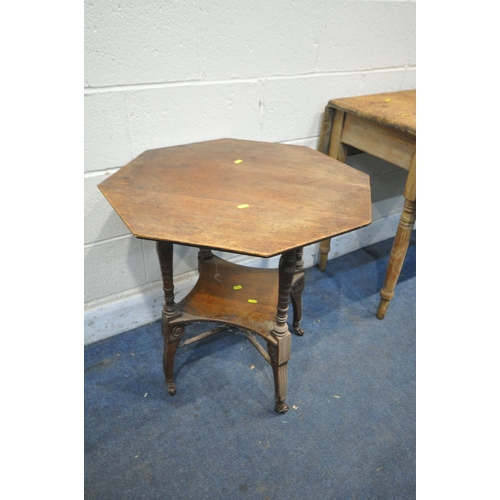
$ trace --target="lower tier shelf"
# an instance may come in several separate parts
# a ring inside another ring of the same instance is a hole
[[[200,275],[197,283],[193,289],[178,305],[183,314],[246,328],[263,336],[268,337],[275,324],[278,299],[278,285],[279,278],[277,269],[267,269],[253,268],[237,265],[214,256],[200,264]]]

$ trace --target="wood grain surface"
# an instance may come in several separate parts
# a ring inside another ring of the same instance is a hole
[[[368,120],[400,130],[416,136],[416,90],[409,90],[405,91],[382,93],[329,100],[329,106],[367,119]]]
[[[146,151],[100,184],[99,188],[135,237],[266,257],[273,256],[369,224],[371,220],[371,204],[369,176],[336,160],[304,146],[300,146],[230,139],[211,141]]]

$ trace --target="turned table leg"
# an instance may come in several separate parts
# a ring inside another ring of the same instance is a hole
[[[288,369],[287,365],[290,358],[291,338],[287,323],[287,314],[290,301],[291,289],[296,266],[296,251],[292,250],[284,253],[280,259],[279,268],[279,284],[278,301],[276,321],[275,327],[271,333],[277,342],[277,346],[268,342],[268,350],[273,371],[275,386],[275,399],[276,397],[275,411],[279,414],[286,413],[290,407],[285,403],[287,390],[287,373]]]
[[[165,241],[157,241],[157,252],[160,264],[163,283],[164,298],[165,302],[162,312],[162,334],[164,338],[163,366],[168,392],[173,396],[176,392],[176,387],[174,373],[174,362],[177,349],[184,332],[184,326],[180,325],[172,326],[169,321],[182,315],[177,307],[175,300],[173,278],[173,244]]]
[[[304,330],[299,326],[302,319],[303,310],[302,301],[302,296],[305,285],[305,280],[303,254],[303,248],[298,248],[296,251],[296,266],[293,283],[291,291],[291,300],[293,308],[293,327],[297,335],[302,336],[304,335]]]
[[[211,249],[209,248],[202,247],[199,249],[198,256],[198,270],[200,273],[201,269],[201,265],[206,262],[213,258],[214,256]]]
[[[330,238],[320,242],[319,252],[319,256],[318,269],[323,272],[326,268],[328,257],[329,252],[331,248],[331,240]]]
[[[334,110],[330,142],[328,149],[328,155],[333,158],[345,163],[347,156],[348,148],[346,144],[342,143],[342,133],[346,112],[339,110]],[[331,238],[321,241],[319,249],[319,256],[318,269],[323,272],[326,268],[328,255],[331,248],[330,241],[331,243]],[[321,133],[328,133],[329,131],[325,127]]]
[[[394,296],[394,291],[405,259],[415,222],[416,218],[416,160],[414,156],[409,172],[404,194],[405,200],[403,211],[400,220],[393,244],[386,273],[383,287],[380,293],[381,298],[376,316],[380,320],[384,319],[390,301]]]

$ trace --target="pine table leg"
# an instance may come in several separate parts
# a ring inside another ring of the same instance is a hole
[[[380,320],[384,319],[389,303],[394,296],[394,291],[405,259],[416,218],[416,158],[414,157],[409,171],[404,193],[405,199],[405,203],[396,234],[390,256],[383,287],[380,293],[381,298],[376,316]]]
[[[347,145],[342,143],[342,133],[345,117],[345,112],[340,110],[334,110],[331,136],[328,153],[329,156],[345,163],[347,156],[348,149]],[[319,249],[319,256],[318,269],[323,272],[326,268],[328,258],[328,254],[331,248],[330,241],[331,243],[331,238],[321,241]]]

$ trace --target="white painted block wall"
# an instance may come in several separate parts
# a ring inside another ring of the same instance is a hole
[[[85,116],[85,344],[159,319],[162,297],[159,269],[153,243],[134,239],[97,188],[97,184],[145,150],[225,137],[307,145],[316,150],[323,110],[328,101],[333,98],[416,88],[416,45],[415,38],[416,6],[414,1],[253,0],[246,2],[235,0],[85,0],[85,71],[84,94]],[[374,223],[366,228],[334,239],[329,259],[394,235],[401,209],[406,171],[362,153],[348,158],[348,163],[371,175]],[[196,280],[196,251],[177,246],[175,255],[176,291],[180,299]],[[227,256],[250,265],[272,266],[276,263],[236,256]],[[305,249],[307,266],[317,263],[317,244]]]

